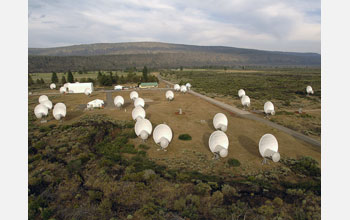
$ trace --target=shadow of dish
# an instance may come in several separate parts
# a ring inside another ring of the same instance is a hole
[[[211,119],[206,120],[207,123],[209,128],[214,131],[216,130],[213,124],[213,120]]]
[[[257,143],[253,140],[246,136],[242,135],[241,134],[238,138],[239,143],[251,154],[257,157],[261,157],[260,153],[259,152],[259,148],[258,143]]]
[[[206,149],[207,149],[207,151],[211,153],[210,149],[209,148],[209,138],[211,134],[212,133],[206,132],[205,132],[202,137],[203,144]]]

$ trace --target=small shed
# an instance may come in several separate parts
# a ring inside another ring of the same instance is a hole
[[[120,85],[116,85],[114,88],[114,90],[122,90],[123,88],[124,87]]]
[[[158,87],[158,83],[156,82],[148,82],[144,83],[141,83],[139,86],[139,88],[154,88]]]
[[[93,93],[93,83],[89,82],[85,83],[70,83],[66,86],[66,84],[64,85],[68,88],[68,93],[84,93],[87,88],[89,88]]]
[[[96,99],[92,101],[91,101],[87,104],[87,108],[89,109],[94,108],[102,108],[104,105],[104,101],[100,99]]]

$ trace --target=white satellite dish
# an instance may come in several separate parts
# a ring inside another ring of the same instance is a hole
[[[184,85],[183,84],[180,88],[180,91],[184,93],[188,92],[187,91],[187,87]]]
[[[274,162],[278,162],[280,159],[280,155],[278,152],[278,143],[276,137],[271,134],[266,134],[262,136],[259,142],[259,151],[262,157],[265,158],[271,158]]]
[[[165,95],[167,100],[171,101],[172,100],[174,99],[174,93],[170,90],[168,91],[167,91]]]
[[[241,102],[244,107],[249,107],[250,105],[250,99],[247,95],[243,95],[241,99]]]
[[[145,105],[144,99],[140,98],[138,98],[134,100],[134,107],[138,107],[139,106],[143,108]]]
[[[163,149],[167,148],[172,139],[172,135],[173,136],[171,128],[168,125],[164,124],[160,124],[156,126],[153,132],[153,138],[156,144],[160,145],[162,149]]]
[[[51,101],[50,100],[46,100],[41,103],[42,104],[48,108],[50,110],[51,110],[53,105]]]
[[[306,89],[307,94],[309,95],[310,94],[314,94],[314,92],[311,86],[307,86]]]
[[[241,88],[238,92],[238,93],[239,98],[243,98],[241,97],[245,95],[245,91],[242,89]]]
[[[191,89],[191,84],[190,83],[186,83],[186,85],[185,85],[188,91],[189,90]]]
[[[65,83],[63,86],[63,87],[68,88],[70,84],[71,83]]]
[[[39,104],[35,107],[34,112],[35,116],[39,119],[41,119],[43,117],[48,115],[48,109],[45,105],[41,104]]]
[[[85,95],[87,95],[87,96],[91,94],[92,92],[93,91],[89,88],[86,88],[84,91]]]
[[[52,83],[50,85],[50,89],[55,89],[56,88],[56,84]]]
[[[56,108],[60,108],[61,107],[65,109],[66,109],[66,105],[63,103],[56,103],[54,107],[54,110]]]
[[[60,87],[59,91],[60,91],[61,94],[66,93],[67,89],[66,91],[66,87]]]
[[[146,140],[152,132],[152,126],[151,122],[147,119],[138,119],[136,123],[134,129],[135,127],[135,132],[137,136],[141,138],[142,140]]]
[[[267,101],[264,105],[264,110],[265,114],[268,114],[275,115],[275,112],[273,103],[271,101]]]
[[[209,140],[209,147],[212,153],[213,153],[216,155],[220,155],[220,157],[225,157],[228,155],[228,151],[229,141],[227,136],[224,132],[220,131],[215,131],[210,135]]]
[[[115,106],[117,106],[119,109],[123,104],[124,106],[124,98],[121,96],[117,96],[114,98],[114,102]]]
[[[146,113],[144,109],[140,106],[136,107],[132,110],[132,116],[133,120],[135,120],[144,119],[146,115]]]
[[[215,128],[215,129],[220,130],[224,132],[226,132],[228,124],[228,120],[226,116],[224,116],[226,115],[222,113],[218,113],[214,116],[213,120],[213,124]]]
[[[175,92],[176,91],[180,91],[180,85],[179,84],[175,84],[174,87]]]
[[[59,105],[58,107],[57,104],[56,104],[53,110],[53,115],[56,120],[59,120],[66,116],[66,110],[65,106]]]
[[[45,101],[50,99],[45,95],[41,95],[39,98],[39,103],[43,103],[41,102]]]
[[[137,92],[136,91],[132,91],[130,94],[130,99],[134,100],[138,98],[139,96]]]

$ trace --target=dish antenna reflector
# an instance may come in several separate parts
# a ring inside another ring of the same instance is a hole
[[[41,102],[45,101],[50,99],[45,95],[41,95],[39,98],[39,103],[43,103]]]
[[[268,114],[275,115],[275,112],[273,103],[271,101],[267,101],[264,105],[264,110],[265,114]]]
[[[42,104],[48,108],[50,111],[52,109],[53,105],[51,101],[50,100],[46,100],[41,103]]]
[[[63,87],[68,88],[70,84],[71,83],[65,83],[63,86]]]
[[[217,113],[214,117],[213,120],[213,124],[216,130],[220,130],[224,132],[228,131],[227,130],[228,122],[227,116],[226,118],[225,114],[221,113]]]
[[[238,93],[239,98],[243,98],[241,97],[245,95],[245,91],[242,89],[241,88],[238,92]]]
[[[114,98],[114,102],[115,106],[117,106],[119,109],[123,104],[124,106],[124,98],[121,96],[117,96]]]
[[[41,119],[43,117],[48,115],[48,109],[45,105],[41,104],[39,104],[35,107],[34,112],[35,116],[39,119]]]
[[[309,95],[310,94],[314,94],[314,92],[311,86],[307,86],[306,89],[307,94]]]
[[[241,102],[244,107],[249,107],[250,105],[250,99],[247,95],[243,95],[241,99]]]
[[[61,94],[66,93],[67,89],[66,91],[66,87],[60,87],[59,91],[60,91]]]
[[[130,99],[134,100],[138,98],[139,96],[137,92],[136,91],[132,91],[130,94]]]
[[[184,85],[183,84],[180,88],[180,91],[184,93],[188,92],[187,91],[187,87]]]
[[[138,119],[135,125],[135,131],[136,135],[142,139],[142,140],[146,140],[152,132],[152,126],[151,122],[147,119]]]
[[[168,125],[164,124],[160,124],[156,126],[153,132],[153,138],[156,144],[161,146],[162,150],[163,149],[167,148],[172,139],[172,131],[170,127]]]
[[[52,83],[50,85],[50,89],[55,89],[56,88],[56,84]]]
[[[220,157],[225,157],[228,155],[228,151],[229,141],[227,136],[224,132],[220,131],[215,131],[210,135],[209,140],[209,147],[212,153],[213,153],[216,155],[220,155]]]
[[[89,88],[86,88],[84,91],[85,95],[87,95],[87,96],[91,94],[92,92],[93,91]]]
[[[146,113],[144,109],[140,106],[136,107],[132,110],[132,116],[133,120],[135,120],[144,119],[146,115]]]
[[[259,142],[259,151],[261,155],[264,159],[267,158],[271,158],[274,162],[278,162],[280,159],[280,155],[278,152],[278,143],[276,137],[271,134],[266,134],[262,136]]]
[[[60,107],[64,108],[65,109],[66,109],[66,105],[63,103],[56,103],[54,107],[54,109]]]
[[[62,104],[64,105],[60,105],[56,106],[58,105],[56,104],[53,110],[53,115],[56,120],[59,120],[66,116],[66,109],[65,105],[63,103],[59,103],[57,104]]]
[[[186,85],[185,85],[188,91],[189,90],[191,89],[191,84],[190,83],[186,83]]]
[[[174,93],[170,90],[168,91],[167,91],[165,95],[167,100],[171,101],[172,100],[174,99]]]
[[[140,98],[138,98],[134,100],[134,106],[137,107],[139,106],[143,108],[145,104],[144,99]]]
[[[180,85],[179,84],[175,84],[174,87],[175,92],[176,91],[180,91]]]

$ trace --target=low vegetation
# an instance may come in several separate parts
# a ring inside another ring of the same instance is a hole
[[[181,140],[186,140],[184,141],[191,140],[192,140],[192,137],[188,134],[180,134],[178,138]]]
[[[29,219],[231,219],[320,219],[320,169],[315,161],[310,158],[284,158],[276,167],[269,170],[230,176],[214,173],[210,175],[204,174],[197,170],[185,169],[172,169],[158,164],[146,157],[150,147],[143,144],[134,146],[132,139],[136,138],[133,131],[134,121],[117,121],[105,115],[87,115],[72,124],[58,124],[54,126],[48,126],[37,123],[31,110],[28,116],[29,137],[28,142],[28,173],[29,177],[28,188],[28,213]],[[238,160],[229,157],[228,166],[236,166],[240,164]]]

